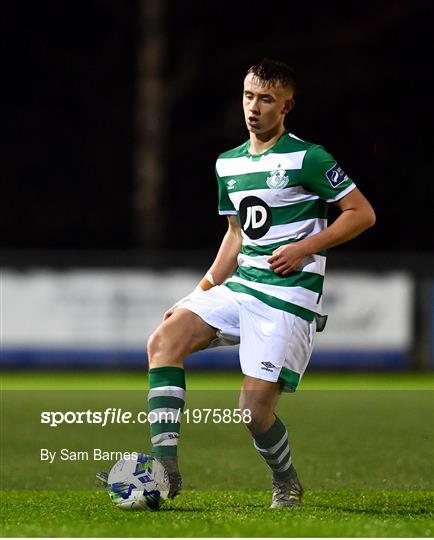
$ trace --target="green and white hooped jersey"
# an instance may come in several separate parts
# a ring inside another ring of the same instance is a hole
[[[267,261],[277,247],[314,235],[327,227],[327,204],[339,200],[356,187],[328,152],[322,147],[302,140],[292,134],[285,132],[272,148],[259,155],[249,154],[250,141],[220,155],[215,164],[219,190],[219,214],[224,215],[238,215],[243,239],[241,252],[238,256],[238,270],[224,284],[234,291],[251,294],[271,306],[292,313],[310,321],[321,311],[321,301],[326,261],[326,252],[315,254],[305,259],[300,267],[289,275],[283,276],[274,272]]]

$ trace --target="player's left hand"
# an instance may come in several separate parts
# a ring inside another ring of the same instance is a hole
[[[278,247],[273,253],[272,256],[268,258],[268,261],[272,270],[276,273],[287,275],[297,269],[305,258],[309,255],[304,249],[300,242],[297,242]]]

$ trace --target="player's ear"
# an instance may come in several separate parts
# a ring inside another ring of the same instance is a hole
[[[295,102],[294,98],[292,98],[285,101],[285,105],[283,110],[284,114],[288,114],[293,108],[295,104]]]

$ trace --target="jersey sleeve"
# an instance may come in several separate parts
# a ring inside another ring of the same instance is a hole
[[[306,189],[317,194],[322,199],[328,202],[333,202],[337,201],[352,191],[356,186],[338,164],[334,158],[321,146],[313,146],[307,150],[303,163],[303,184]]]
[[[227,191],[227,187],[225,182],[219,175],[216,168],[216,172],[215,172],[218,184],[218,211],[220,215],[236,215],[237,212],[230,199]]]

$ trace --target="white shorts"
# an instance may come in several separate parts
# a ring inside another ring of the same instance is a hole
[[[240,344],[239,355],[242,372],[246,375],[268,381],[281,383],[283,391],[295,391],[309,361],[312,352],[316,326],[315,320],[310,322],[290,313],[269,306],[249,294],[236,292],[223,285],[203,292],[199,291],[194,293],[179,306],[195,313],[216,330],[216,338],[209,347]]]

